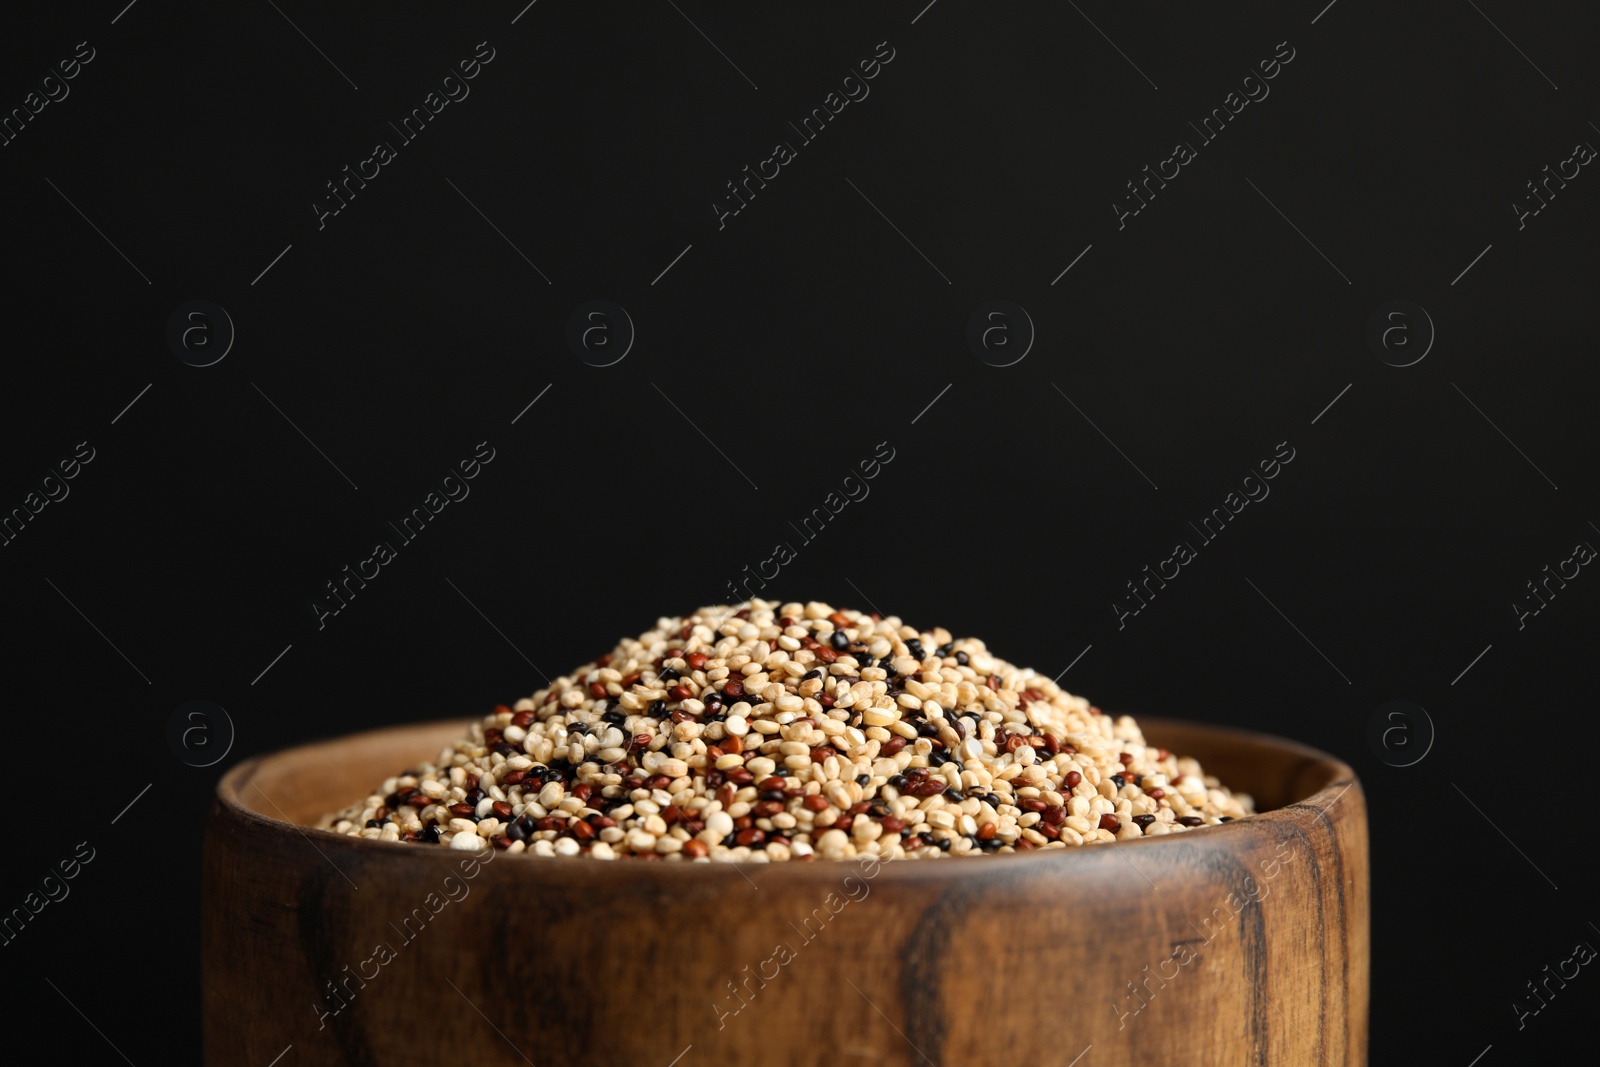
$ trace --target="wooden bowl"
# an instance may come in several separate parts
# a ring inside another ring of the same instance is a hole
[[[1369,976],[1367,834],[1363,793],[1348,765],[1295,742],[1222,728],[1151,719],[1142,723],[1151,742],[1194,757],[1234,788],[1252,793],[1264,814],[1193,832],[1125,843],[1012,855],[865,864],[853,861],[728,865],[509,856],[369,841],[304,828],[401,768],[435,757],[465,724],[439,723],[374,731],[244,761],[221,779],[207,834],[203,926],[205,1043],[209,1064],[263,1067],[291,1046],[281,1065],[498,1065],[898,1064],[1237,1065],[1344,1067],[1366,1063]]]

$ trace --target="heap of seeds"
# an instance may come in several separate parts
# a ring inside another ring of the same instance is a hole
[[[1061,847],[1181,832],[1253,813],[1251,797],[1229,792],[1191,760],[1148,745],[1131,717],[1113,718],[1030,670],[1017,668],[988,653],[983,642],[819,603],[781,605],[753,600],[670,619],[511,707],[500,706],[431,763],[388,779],[367,799],[323,820],[324,829],[367,838],[550,855],[762,862],[875,854],[887,858],[923,858]]]

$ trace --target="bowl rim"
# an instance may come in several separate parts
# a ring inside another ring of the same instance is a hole
[[[1264,824],[1282,825],[1303,820],[1299,812],[1309,809],[1322,817],[1351,789],[1364,799],[1359,778],[1347,762],[1303,742],[1263,732],[1193,720],[1140,715],[1136,720],[1144,731],[1158,733],[1168,727],[1211,734],[1234,742],[1269,746],[1301,757],[1304,767],[1324,766],[1330,780],[1308,795],[1249,817],[1175,834],[1111,843],[1119,856],[1131,848],[1168,847],[1180,841],[1220,848],[1242,844]],[[424,862],[447,862],[484,855],[490,850],[422,849],[412,844],[351,836],[270,816],[240,801],[239,793],[262,764],[294,753],[392,731],[462,729],[482,720],[477,717],[401,723],[314,740],[247,757],[224,772],[214,790],[215,804],[234,818],[267,832],[297,832],[320,852],[329,848],[373,858],[411,855]],[[649,872],[666,877],[697,877],[711,871],[750,873],[784,870],[799,878],[809,871],[832,878],[864,863],[863,857],[829,860],[773,862],[693,862],[659,863],[593,860],[587,857],[542,857],[524,854],[543,863],[526,865],[526,870],[552,874],[587,872]],[[1087,861],[1109,850],[1100,847],[1082,846],[981,856],[983,870],[1027,864]],[[878,860],[876,878],[886,870],[898,877],[972,873],[973,864]]]

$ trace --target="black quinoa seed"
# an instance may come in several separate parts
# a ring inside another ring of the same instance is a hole
[[[843,651],[848,648],[850,643],[848,638],[842,630],[835,630],[830,639],[831,644],[834,649],[838,651]]]
[[[1188,827],[1197,827],[1202,825],[1203,821],[1200,817],[1192,816],[1186,816],[1181,818],[1177,821],[1182,825]]]
[[[653,718],[661,718],[665,711],[666,706],[665,701],[657,699],[651,702],[648,709],[648,715]]]
[[[919,639],[913,638],[905,642],[909,653],[920,663],[925,657],[925,653],[922,645]]]
[[[370,819],[365,822],[365,828],[381,828],[387,820]]]
[[[439,828],[435,825],[431,825],[423,829],[418,839],[421,843],[436,844],[439,842]]]
[[[941,659],[949,656],[953,647],[953,642],[949,642],[939,647],[936,651],[935,655]]]
[[[682,677],[677,670],[671,668],[667,668],[658,676],[659,680],[663,682],[674,681]]]
[[[609,710],[603,714],[602,720],[610,724],[620,726],[624,724],[627,717],[625,713],[619,710]]]
[[[1133,816],[1133,820],[1142,830],[1149,826],[1151,822],[1155,821],[1155,816],[1150,814]]]
[[[965,666],[969,664],[970,659],[968,655],[965,651],[959,651],[954,654],[958,665]]]
[[[862,774],[857,776],[855,780],[857,784],[864,787],[869,784],[871,777],[869,774]]]
[[[1115,786],[1119,790],[1125,786],[1126,782],[1122,775],[1118,774],[1111,775],[1111,780]]]

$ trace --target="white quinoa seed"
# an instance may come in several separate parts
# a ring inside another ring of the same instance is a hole
[[[373,794],[322,820],[321,827],[354,837],[609,860],[647,855],[661,861],[777,862],[873,856],[924,859],[1079,846],[1177,833],[1253,814],[1251,797],[1230,791],[1193,761],[1147,745],[1134,719],[1108,716],[1047,678],[994,657],[981,641],[830,606],[753,600],[657,621],[656,627],[509,707],[499,706],[431,762],[385,780]]]

